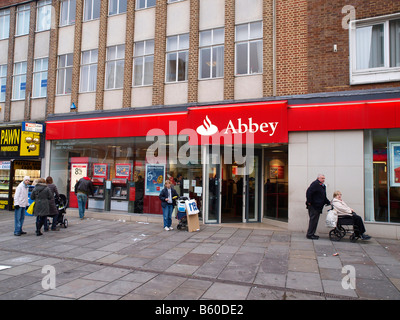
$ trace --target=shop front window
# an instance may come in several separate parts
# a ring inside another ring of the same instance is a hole
[[[162,214],[161,204],[158,196],[162,189],[166,180],[170,180],[180,196],[186,196],[191,199],[196,199],[200,211],[202,202],[202,167],[200,161],[200,149],[197,153],[196,148],[188,150],[188,137],[169,136],[163,138],[136,137],[118,138],[67,140],[53,141],[51,149],[51,175],[60,193],[66,194],[69,198],[70,207],[74,207],[74,187],[80,170],[79,166],[83,164],[83,173],[89,176],[95,184],[95,197],[89,199],[89,208],[100,209],[122,210],[134,213],[143,213]],[[109,192],[109,200],[103,195]],[[186,155],[191,152],[190,156]]]
[[[366,130],[364,142],[365,156],[365,220],[373,222],[400,223],[400,129],[381,129],[377,130]]]

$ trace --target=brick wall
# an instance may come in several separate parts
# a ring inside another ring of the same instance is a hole
[[[396,0],[381,0],[377,1],[361,0],[327,1],[329,0],[308,0],[308,7],[309,14],[308,19],[308,80],[308,92],[310,93],[379,88],[399,86],[399,82],[350,86],[349,69],[349,35],[348,30],[342,28],[342,20],[348,13],[342,14],[342,8],[346,5],[351,5],[355,7],[357,19],[379,16],[400,12],[400,1]],[[338,51],[333,53],[333,44],[337,45]]]
[[[30,2],[29,0],[1,0],[0,3],[0,8],[9,6],[19,4]]]

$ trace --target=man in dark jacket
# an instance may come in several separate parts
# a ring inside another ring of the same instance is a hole
[[[93,184],[90,178],[88,177],[83,177],[76,183],[75,188],[75,192],[77,196],[78,202],[79,213],[80,219],[84,219],[84,216],[87,199],[89,194],[93,196],[94,192],[94,189]]]
[[[323,174],[319,174],[316,180],[312,182],[307,190],[306,195],[306,204],[309,214],[310,219],[307,234],[307,239],[318,239],[319,237],[315,235],[319,219],[319,217],[322,212],[324,205],[329,205],[330,203],[326,196],[325,176]]]

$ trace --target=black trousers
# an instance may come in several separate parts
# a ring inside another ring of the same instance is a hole
[[[307,232],[307,237],[309,237],[314,236],[318,225],[320,214],[316,209],[311,206],[308,207],[309,217],[309,224]]]

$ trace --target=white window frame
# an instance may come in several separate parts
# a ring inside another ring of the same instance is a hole
[[[134,51],[134,59],[133,86],[136,87],[141,86],[152,85],[153,84],[154,64],[154,39],[149,39],[151,40],[147,40],[135,42]],[[137,62],[141,62],[140,66],[141,70],[140,84],[135,81],[136,79]],[[143,50],[139,53],[138,46],[143,44]],[[150,78],[151,81],[145,83],[145,78]],[[146,71],[149,75],[149,77],[146,77]],[[152,70],[147,70],[149,66]],[[151,68],[150,66],[151,63]]]
[[[168,83],[184,82],[188,80],[188,76],[189,54],[189,43],[190,41],[188,32],[184,34],[181,34],[167,37],[166,56],[165,82]],[[169,69],[169,60],[170,62],[169,56],[173,56],[174,54],[176,63],[175,68],[175,79],[171,79],[168,73]],[[182,55],[184,55],[185,61],[185,70],[184,79],[179,79],[179,60]],[[176,38],[176,46],[172,47],[168,42],[172,43],[172,38]],[[182,41],[182,37],[187,37],[187,46],[183,44],[186,42]]]
[[[37,12],[36,31],[38,32],[48,30],[50,30],[51,26],[51,18],[52,4],[51,6],[52,1],[50,0],[39,0],[37,4]]]
[[[85,22],[99,19],[100,18],[101,6],[101,0],[85,0],[84,3],[83,18],[83,22]],[[95,11],[96,5],[98,5],[98,16],[96,15],[97,16],[94,15]],[[90,5],[90,12],[89,10],[88,12],[89,9],[88,9]]]
[[[258,74],[262,74],[263,70],[263,66],[262,59],[263,53],[262,49],[263,43],[263,21],[254,21],[249,23],[239,24],[235,26],[235,76],[244,76]],[[255,71],[251,71],[251,45],[255,43],[261,43],[261,50],[260,57],[261,55],[261,60],[259,68],[261,70]],[[242,45],[247,44],[247,59],[246,63],[247,71],[246,73],[238,73],[238,48],[237,50],[238,45]],[[253,37],[251,34],[251,24],[261,23],[261,37]],[[247,39],[238,39],[237,27],[244,26],[247,25]]]
[[[224,31],[225,33],[224,27],[220,27],[222,28],[217,28],[208,30],[204,30],[200,31],[199,38],[199,79],[202,80],[210,79],[223,78],[224,76],[224,55],[222,58],[222,75],[217,75],[213,76],[213,66],[211,62],[215,60],[214,56],[216,55],[215,50],[222,47],[224,53]],[[209,67],[210,69],[209,73],[209,77],[202,76],[202,67],[201,63],[202,63],[201,59],[203,50],[210,50],[210,63]],[[202,33],[211,32],[210,43],[205,44],[201,42]],[[222,41],[216,41],[214,35],[216,30],[222,30],[223,34],[223,38]]]
[[[168,0],[167,3],[172,3],[184,1],[185,0]]]
[[[7,75],[7,64],[3,65],[0,65],[0,102],[5,102],[6,89]]]
[[[30,14],[30,4],[26,4],[17,7],[16,24],[16,30],[15,35],[17,36],[21,36],[29,34]]]
[[[57,85],[56,89],[57,95],[66,95],[71,94],[72,90],[72,78],[73,58],[73,53],[68,54],[58,55],[57,81]],[[70,72],[70,76],[71,82],[69,90],[67,90],[68,84],[67,82],[68,78],[67,76]],[[59,89],[61,77],[62,77],[62,82],[63,86],[62,88],[62,92],[59,91]],[[68,57],[70,57],[71,64],[67,65],[68,59],[69,61]],[[63,62],[63,66],[61,66],[61,62]]]
[[[59,21],[60,26],[66,26],[75,24],[76,18],[76,0],[64,0],[61,2],[60,15],[60,23]],[[66,13],[66,17],[63,17],[63,13]],[[64,7],[67,6],[66,8]]]
[[[107,90],[122,89],[124,81],[124,72],[120,73],[118,71],[121,66],[124,71],[125,53],[125,44],[120,45],[112,46],[107,48],[106,68],[105,85],[105,89]],[[109,57],[113,52],[114,58]],[[121,64],[122,61],[122,66]],[[119,64],[119,69],[118,67]]]
[[[95,92],[97,84],[97,77],[98,55],[98,49],[92,49],[94,50],[83,51],[81,57],[81,61],[80,84],[80,93],[89,92]]]
[[[130,0],[109,0],[109,16],[117,15],[119,14],[126,13],[127,11],[127,2]],[[117,9],[116,7],[116,12],[114,13],[111,12],[112,5],[112,1],[115,1],[116,3]],[[124,9],[121,9],[121,2],[125,3],[124,4]],[[120,11],[123,10],[125,11]]]
[[[7,39],[9,38],[10,24],[10,9],[3,9],[5,10],[0,10],[0,40]]]
[[[35,98],[42,98],[47,96],[47,88],[48,66],[48,58],[38,58],[40,59],[35,59],[34,64],[32,90],[32,97]],[[46,86],[43,86],[43,81],[45,80],[46,82]],[[39,88],[37,87],[39,84]]]
[[[17,62],[14,64],[13,83],[13,96],[12,100],[25,100],[26,84],[27,66],[27,62],[25,61],[21,61],[23,62]],[[25,86],[25,89],[21,89],[21,87],[24,82]]]
[[[156,6],[156,0],[137,0],[136,3],[136,10],[144,9],[154,7]],[[150,3],[149,5],[149,1],[154,1],[154,4]]]
[[[350,81],[351,85],[400,81],[400,67],[390,67],[390,33],[389,24],[390,20],[396,20],[400,19],[400,14],[393,14],[384,16],[350,21],[349,26],[349,35],[350,61],[349,65]],[[384,27],[384,67],[372,68],[360,70],[357,70],[356,51],[356,32],[357,28],[377,25],[382,23]]]

